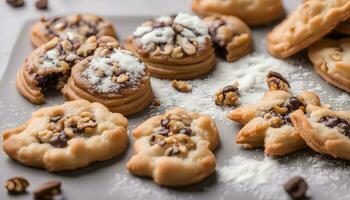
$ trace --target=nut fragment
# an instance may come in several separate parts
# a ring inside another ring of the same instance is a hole
[[[5,186],[5,187],[9,193],[14,194],[24,193],[29,185],[29,183],[25,178],[21,177],[14,177],[6,181]]]
[[[118,83],[123,83],[129,80],[129,76],[125,74],[121,74],[120,77],[119,75],[116,81]]]
[[[172,58],[179,59],[184,57],[184,54],[181,46],[177,46],[179,47],[174,48],[171,54]]]
[[[308,188],[308,186],[306,182],[302,177],[298,176],[291,178],[286,184],[285,182],[284,188],[287,193],[294,199],[300,199],[305,197],[306,192]]]
[[[233,85],[227,86],[217,92],[215,96],[215,104],[219,106],[228,105],[228,106],[232,106],[238,103],[239,99],[239,94],[237,85],[239,84],[235,83]]]
[[[266,77],[266,82],[269,88],[269,90],[283,90],[288,91],[290,88],[289,82],[280,74],[276,72],[272,71],[269,71]]]
[[[61,193],[61,188],[60,190],[61,184],[59,181],[50,181],[41,185],[40,187],[33,191],[33,192],[35,199],[51,199],[58,194]]]
[[[173,80],[172,82],[172,86],[177,90],[181,92],[187,93],[192,91],[192,85],[189,84],[183,81],[181,81]]]

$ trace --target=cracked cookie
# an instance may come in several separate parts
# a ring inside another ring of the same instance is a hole
[[[127,146],[128,141],[127,132],[127,119],[118,113],[111,113],[106,107],[99,103],[90,103],[84,100],[78,100],[65,103],[61,105],[53,106],[40,109],[32,113],[32,117],[25,123],[15,128],[3,132],[3,150],[8,156],[25,165],[36,167],[45,168],[49,171],[56,171],[71,170],[87,166],[93,162],[107,160],[122,153]]]
[[[209,28],[209,32],[217,50],[223,54],[228,62],[232,62],[244,56],[249,53],[253,50],[253,44],[252,39],[251,32],[248,26],[242,21],[238,18],[233,16],[217,15],[213,15],[215,16],[210,16],[203,19],[203,20]]]
[[[350,51],[350,38],[345,38],[340,40],[323,39],[317,42],[308,48],[308,54],[309,58],[313,64],[316,72],[324,79],[328,82],[337,87],[344,90],[350,94],[350,59],[349,55]]]
[[[168,79],[192,79],[208,73],[215,65],[216,59],[211,39],[208,33],[208,29],[202,20],[198,17],[183,13],[172,16],[161,16],[148,21],[137,27],[132,36],[128,37],[124,44],[126,49],[130,50],[142,59],[147,65],[151,75],[156,77]]]
[[[293,123],[300,133],[301,137],[304,139],[308,146],[317,152],[327,154],[337,158],[350,159],[350,113],[342,111],[333,111],[327,108],[316,106],[310,105],[306,107],[307,115],[300,111],[297,111],[291,115],[291,119]]]
[[[141,60],[136,57],[129,51],[118,48],[119,44],[116,43],[95,53],[95,55],[91,56],[76,64],[72,70],[71,76],[68,80],[66,85],[63,87],[62,92],[68,100],[85,99],[91,102],[99,102],[105,105],[113,112],[118,112],[124,115],[130,115],[142,111],[152,103],[153,99],[153,94],[150,81],[150,77],[146,66]]]
[[[202,115],[198,113],[179,108],[175,108],[166,112],[165,114],[152,117],[141,124],[132,132],[136,140],[133,146],[135,153],[128,162],[126,167],[132,175],[152,177],[157,184],[165,186],[183,186],[196,183],[207,177],[215,171],[216,159],[212,152],[217,146],[219,142],[219,135],[215,123],[210,117]]]
[[[263,25],[280,18],[284,15],[284,10],[283,5],[281,0],[252,0],[248,1],[234,0],[192,0],[192,10],[197,14],[201,16],[207,16],[211,15],[216,14],[230,15],[235,16],[241,19],[250,26]]]
[[[59,37],[63,34],[70,32],[77,34],[85,38],[92,36],[100,37],[104,35],[114,37],[116,37],[115,31],[112,23],[107,21],[100,17],[92,14],[72,14],[64,16],[50,18],[48,19],[43,17],[31,27],[30,37],[32,45],[36,48],[40,46],[49,41],[55,37]]]
[[[281,156],[295,151],[305,147],[306,145],[302,138],[300,137],[299,132],[293,125],[290,118],[290,114],[297,110],[305,113],[305,107],[310,104],[315,105],[320,105],[319,97],[310,92],[305,92],[297,96],[293,96],[289,93],[283,90],[273,90],[265,93],[262,99],[259,103],[238,108],[228,113],[227,117],[232,120],[244,125],[236,137],[236,143],[245,145],[244,147],[248,148],[265,147],[265,154],[269,156]]]
[[[68,33],[64,34],[59,37],[56,37],[38,48],[28,55],[17,74],[16,83],[17,90],[30,101],[36,104],[40,104],[44,103],[44,92],[51,88],[55,88],[59,90],[62,88],[69,77],[71,72],[71,68],[86,57],[92,55],[97,50],[103,48],[107,40],[118,45],[120,44],[113,38],[108,36],[103,36],[97,40],[95,36],[92,36],[85,40],[84,38],[69,31]]]
[[[317,41],[335,28],[339,22],[343,21],[349,18],[350,14],[350,1],[346,0],[305,0],[301,5],[282,22],[273,29],[267,36],[267,46],[269,53],[275,57],[282,58],[288,57],[302,50]]]

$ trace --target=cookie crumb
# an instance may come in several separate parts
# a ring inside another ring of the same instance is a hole
[[[237,104],[239,100],[238,84],[239,83],[235,82],[231,85],[227,86],[222,89],[219,90],[215,95],[215,104],[219,106],[232,106]]]
[[[181,92],[187,93],[192,91],[192,85],[185,82],[186,81],[181,81],[173,80],[172,82],[172,86],[177,90]]]
[[[44,10],[46,10],[48,7],[48,0],[36,0],[36,1],[35,5],[37,9]]]
[[[35,199],[51,199],[55,196],[61,193],[61,182],[57,181],[50,181],[48,182],[47,182],[38,187],[37,189],[33,191],[33,196],[34,194]]]
[[[302,177],[298,176],[297,176],[288,180],[286,184],[285,182],[284,188],[287,193],[294,199],[300,199],[305,197],[306,192],[308,188],[308,186],[306,182]]]
[[[161,103],[159,99],[154,99],[153,103],[154,104],[152,105],[157,107],[161,105]]]
[[[14,177],[12,178],[7,180],[5,184],[5,188],[7,189],[8,193],[12,194],[16,194],[25,193],[26,191],[26,189],[29,185],[29,183],[25,178],[21,177]]]
[[[281,74],[274,71],[269,71],[266,77],[266,83],[268,86],[270,91],[271,90],[281,90],[288,91],[290,89],[290,85],[289,83]]]
[[[7,3],[13,7],[22,7],[24,4],[24,0],[6,0]]]

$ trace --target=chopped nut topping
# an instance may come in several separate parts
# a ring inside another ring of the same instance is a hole
[[[215,96],[215,104],[219,106],[227,105],[228,106],[232,106],[238,103],[239,99],[238,84],[236,83],[232,84],[234,85],[227,86],[217,92]]]
[[[172,86],[177,90],[181,92],[183,92],[187,93],[192,91],[192,85],[189,84],[183,81],[181,81],[173,80],[172,82]]]
[[[118,83],[122,83],[129,80],[129,76],[125,74],[121,74],[120,77],[119,75],[116,81]]]
[[[276,72],[272,71],[271,71],[267,74],[266,78],[266,82],[270,90],[283,90],[288,91],[290,88],[289,82],[280,74]]]

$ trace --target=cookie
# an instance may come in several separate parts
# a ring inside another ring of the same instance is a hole
[[[306,0],[282,22],[273,29],[267,36],[267,49],[272,56],[279,58],[286,58],[302,50],[317,41],[331,31],[341,22],[349,18],[350,16],[350,1],[346,0]]]
[[[349,55],[350,51],[350,38],[346,38],[339,40],[323,39],[317,42],[308,48],[308,54],[309,58],[313,64],[316,72],[325,80],[333,85],[350,93],[350,59]]]
[[[219,52],[222,52],[228,62],[232,62],[250,53],[253,49],[253,44],[251,32],[248,26],[242,21],[238,18],[233,16],[217,15],[213,15],[215,16],[210,16],[203,19],[209,29],[209,32],[211,36],[212,40],[216,47]]]
[[[347,20],[343,22],[339,23],[335,30],[336,32],[348,35],[350,35],[350,19]]]
[[[307,115],[299,111],[291,114],[291,119],[293,123],[300,133],[301,137],[304,139],[308,146],[317,152],[327,154],[332,156],[336,158],[350,159],[350,113],[342,111],[333,111],[327,108],[316,106],[309,105],[306,109],[309,114]]]
[[[208,29],[202,20],[198,17],[183,13],[172,16],[161,16],[148,21],[137,27],[132,36],[128,37],[124,44],[125,48],[131,51],[141,58],[148,66],[151,76],[168,79],[192,79],[208,73],[215,66],[216,60],[215,54],[211,39],[208,33]]]
[[[150,77],[146,65],[139,59],[129,51],[118,48],[118,43],[113,43],[109,48],[105,48],[75,65],[72,70],[71,75],[66,84],[61,91],[68,100],[85,99],[91,102],[99,102],[105,105],[113,112],[118,112],[124,115],[130,115],[142,111],[152,103],[153,99],[153,94],[150,81]]]
[[[120,114],[109,112],[107,108],[99,103],[90,103],[84,100],[77,100],[58,105],[40,109],[32,113],[31,119],[19,126],[3,132],[3,149],[6,154],[20,163],[27,166],[45,168],[49,171],[56,171],[71,170],[87,166],[93,162],[107,160],[122,153],[126,148],[128,143],[127,130],[127,119]]]
[[[207,177],[215,171],[216,159],[212,152],[217,146],[219,142],[219,135],[215,123],[210,117],[194,112],[179,108],[175,108],[168,111],[164,114],[153,117],[140,124],[132,133],[136,140],[133,146],[135,153],[128,162],[126,167],[130,173],[139,176],[144,176],[151,177],[157,184],[165,186],[183,186],[196,183]]]
[[[266,24],[277,19],[281,18],[284,14],[284,10],[283,5],[281,0],[253,0],[249,1],[233,0],[192,0],[192,10],[197,14],[201,16],[207,16],[215,14],[230,15],[235,16],[241,19],[250,26],[254,26]]]
[[[300,136],[298,130],[293,125],[290,119],[290,114],[297,110],[305,111],[305,107],[310,104],[315,105],[320,105],[319,97],[310,92],[305,92],[297,96],[293,96],[289,93],[283,90],[273,90],[265,93],[262,99],[259,103],[238,108],[228,113],[227,117],[232,120],[244,125],[236,137],[236,142],[250,148],[265,147],[264,153],[269,156],[281,156],[303,148],[307,145]]]
[[[91,14],[72,14],[64,16],[49,18],[45,18],[43,17],[31,27],[30,35],[30,39],[34,49],[42,45],[55,37],[58,37],[65,33],[70,32],[78,34],[82,37],[87,38],[93,36],[100,37],[104,35],[114,37],[116,37],[114,27],[112,23],[98,16]]]
[[[36,104],[41,104],[45,102],[44,94],[47,89],[54,88],[59,90],[62,88],[69,77],[72,67],[86,57],[92,55],[96,49],[100,49],[106,43],[103,41],[110,41],[120,45],[114,38],[107,36],[102,36],[98,41],[94,35],[85,40],[85,38],[71,32],[64,34],[59,37],[56,37],[38,48],[28,55],[17,74],[16,81],[16,87],[19,92],[30,101]]]

